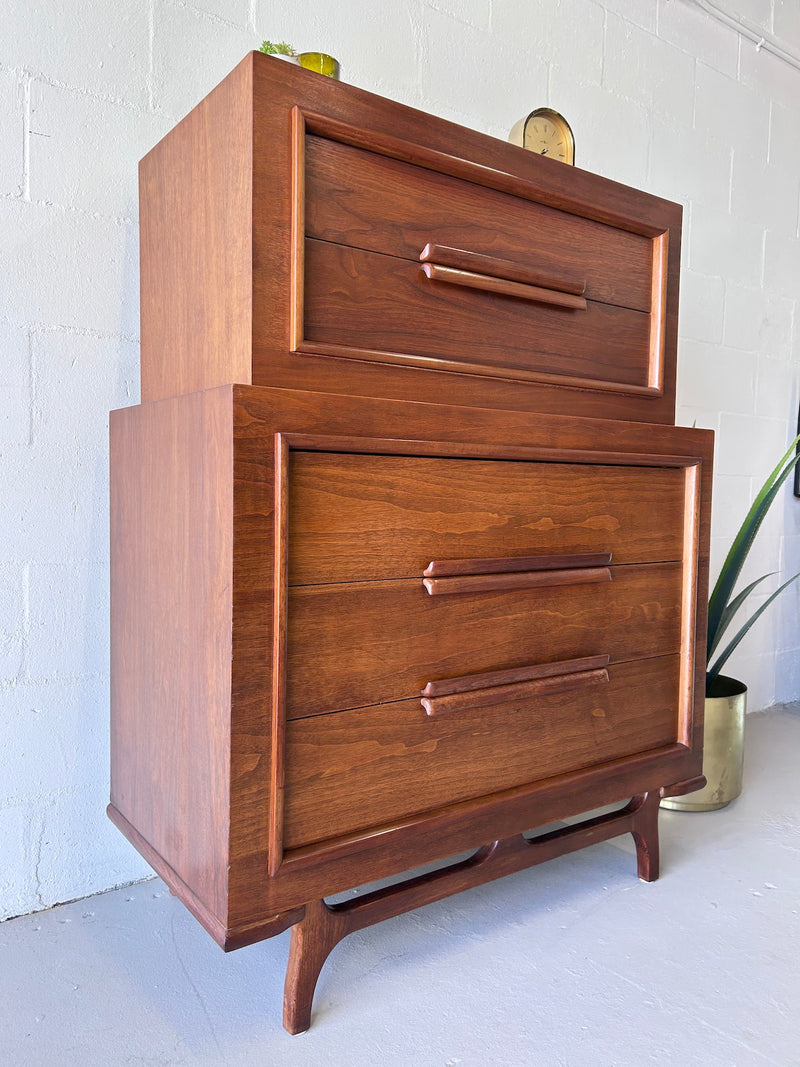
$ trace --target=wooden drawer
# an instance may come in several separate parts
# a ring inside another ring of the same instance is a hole
[[[489,574],[486,591],[429,595],[420,578],[298,587],[288,593],[287,718],[297,718],[418,696],[429,681],[604,654],[613,662],[678,652],[680,645],[682,567],[678,562],[556,572],[560,584],[495,590]]]
[[[538,203],[322,137],[309,135],[305,142],[306,212],[306,235],[310,238],[416,262],[426,244],[433,243],[472,251],[517,264],[524,272],[584,283],[586,299],[650,313],[652,301],[652,241],[645,236],[588,219]]]
[[[592,465],[292,451],[290,461],[289,582],[295,584],[357,581],[416,576],[421,579],[425,568],[435,559],[592,553],[610,553],[614,565],[681,559],[683,546],[684,473],[680,468]]]
[[[647,385],[651,320],[646,313],[589,302],[581,309],[557,308],[523,298],[428,279],[418,263],[310,240],[306,244],[305,337],[308,342],[463,363],[477,370],[497,366],[511,374],[532,372],[544,377],[586,378],[590,365],[592,381],[644,389]]]
[[[302,337],[304,347],[341,350],[340,354],[534,380],[590,385],[600,389],[658,394],[662,384],[662,325],[661,247],[655,238],[575,215],[538,202],[318,136],[305,137],[305,232]]]
[[[361,831],[463,801],[668,745],[676,741],[678,726],[679,657],[669,656],[610,666],[607,672],[592,671],[583,685],[430,717],[416,699],[287,723],[286,761],[284,845],[293,848]]]

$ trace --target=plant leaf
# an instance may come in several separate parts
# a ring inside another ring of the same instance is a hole
[[[745,518],[729,550],[709,601],[708,622],[708,650],[715,648],[719,640],[717,633],[726,607],[755,537],[771,505],[781,486],[800,460],[800,455],[796,451],[800,438],[799,433],[761,488]]]
[[[707,670],[706,685],[716,677],[724,664],[758,618],[783,590],[800,576],[800,571],[781,585],[768,598],[748,620],[719,656],[713,665]]]
[[[715,633],[713,643],[709,645],[708,652],[709,657],[713,654],[722,636],[739,608],[755,587],[768,578],[772,576],[777,572],[769,572],[754,581],[735,597],[730,603],[725,606]]]

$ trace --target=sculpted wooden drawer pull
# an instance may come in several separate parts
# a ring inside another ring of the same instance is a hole
[[[540,664],[483,674],[429,682],[421,692],[421,702],[428,716],[479,708],[526,698],[546,693],[559,692],[569,689],[585,688],[610,681],[606,667],[611,656],[601,655],[547,664]]]
[[[612,552],[601,553],[576,553],[533,556],[520,556],[493,558],[481,558],[431,561],[422,574],[426,577],[437,577],[502,573],[525,571],[548,571],[565,569],[602,567],[610,564],[612,560]]]
[[[427,243],[420,254],[420,261],[434,263],[447,267],[479,273],[578,296],[583,296],[586,288],[586,280],[560,277],[533,270],[516,262],[437,244]]]
[[[607,567],[599,568],[580,568],[545,571],[533,571],[490,574],[467,575],[455,577],[423,578],[423,584],[430,596],[510,590],[519,590],[569,584],[586,584],[611,581],[611,570]]]
[[[585,281],[552,277],[529,269],[511,261],[498,259],[461,249],[456,249],[428,243],[420,254],[423,272],[431,280],[493,292],[573,310],[586,310],[587,305],[583,294],[586,285]]]

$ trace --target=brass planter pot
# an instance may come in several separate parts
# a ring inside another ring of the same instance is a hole
[[[705,722],[703,772],[708,784],[701,790],[687,795],[662,800],[661,806],[670,810],[687,811],[709,811],[724,807],[740,794],[742,785],[744,735],[747,689],[741,681],[720,675],[714,681],[711,695],[705,698]]]

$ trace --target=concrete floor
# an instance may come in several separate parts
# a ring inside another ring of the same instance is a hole
[[[638,882],[629,839],[596,846],[352,935],[335,949],[320,977],[311,1031],[292,1039],[281,1028],[281,998],[289,934],[225,956],[157,880],[0,924],[0,1063],[5,1067],[112,1067],[119,1064],[333,1066],[390,1064],[426,1067],[504,1065],[590,1067],[800,1065],[800,706],[749,717],[745,793],[728,808],[711,814],[662,812],[662,878],[652,885]]]

